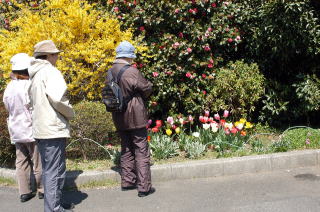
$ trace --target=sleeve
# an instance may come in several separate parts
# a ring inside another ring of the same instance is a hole
[[[56,70],[55,70],[51,72],[49,77],[46,82],[46,94],[47,96],[49,101],[55,110],[62,114],[63,116],[69,120],[73,119],[75,115],[74,111],[66,96],[67,92],[67,86],[63,76],[60,71]]]
[[[143,76],[140,71],[138,71],[137,76],[137,81],[135,90],[140,93],[143,99],[147,99],[151,94],[152,92],[152,88],[153,84],[143,77]]]

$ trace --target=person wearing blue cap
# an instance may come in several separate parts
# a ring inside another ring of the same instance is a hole
[[[123,112],[112,112],[112,115],[114,123],[121,139],[121,190],[123,191],[137,189],[139,197],[144,197],[156,191],[152,186],[151,181],[150,158],[150,151],[147,139],[147,129],[146,129],[148,117],[145,102],[152,92],[152,83],[146,80],[138,69],[130,65],[136,57],[134,45],[127,41],[123,41],[116,47],[116,58],[111,69],[112,76],[118,76],[120,70],[125,70],[120,78],[119,85],[124,97],[129,97],[127,103],[127,109]]]

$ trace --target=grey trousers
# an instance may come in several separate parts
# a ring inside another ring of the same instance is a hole
[[[42,178],[44,190],[44,212],[58,212],[63,211],[63,208],[61,207],[62,191],[64,184],[66,172],[65,152],[66,142],[66,138],[56,138],[52,139],[37,139],[38,147],[41,156],[42,168]]]
[[[130,186],[137,185],[138,191],[145,192],[149,191],[151,187],[151,181],[150,158],[150,151],[149,146],[147,140],[147,131],[145,127],[141,129],[122,131],[118,132],[120,136],[121,140],[121,186],[124,187]]]
[[[19,191],[20,195],[29,193],[35,191],[43,192],[43,190],[41,180],[41,175],[42,171],[41,166],[41,161],[36,142],[29,142],[27,143],[17,143],[15,144],[16,148],[16,171],[17,179],[19,186]],[[36,183],[35,188],[33,188],[33,184],[32,182],[34,179]]]

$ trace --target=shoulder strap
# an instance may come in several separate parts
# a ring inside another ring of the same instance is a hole
[[[117,76],[116,81],[118,85],[122,76],[126,69],[127,70],[130,66],[131,65],[127,64],[123,66],[120,70]]]

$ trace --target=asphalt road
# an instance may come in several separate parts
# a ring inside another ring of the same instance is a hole
[[[155,212],[159,211],[164,212],[240,212],[320,212],[320,167],[311,167],[291,170],[285,170],[276,172],[238,175],[234,176],[199,179],[184,180],[164,182],[153,184],[157,190],[156,193],[144,198],[139,198],[136,191],[129,191],[123,192],[118,188],[105,188],[87,189],[79,191],[65,192],[65,199],[76,204],[74,211],[79,212],[141,212],[148,211]],[[4,187],[0,187],[0,212],[34,212],[43,211],[43,201],[35,198],[25,203],[19,203],[17,188]]]

